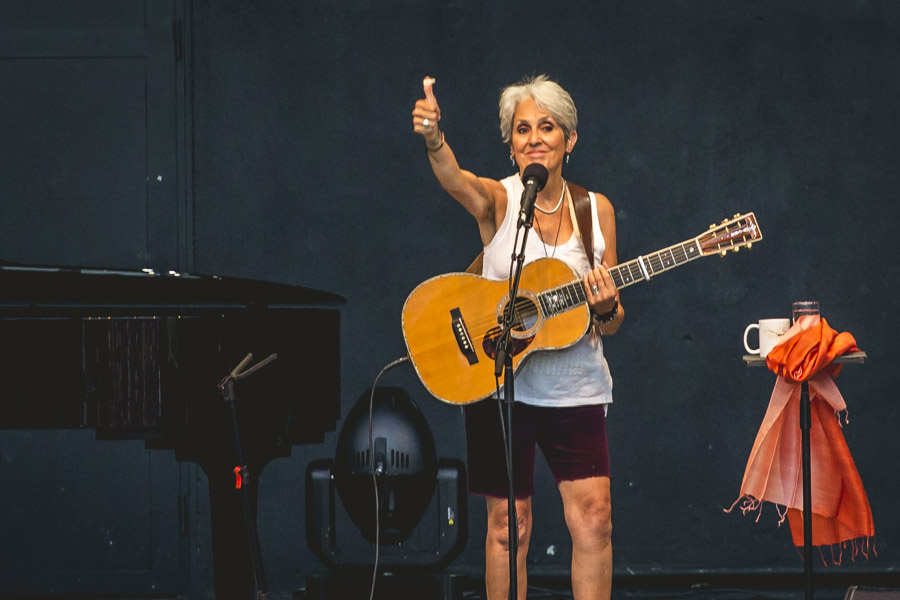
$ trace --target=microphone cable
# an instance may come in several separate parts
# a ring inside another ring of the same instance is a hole
[[[377,575],[379,558],[380,518],[380,506],[377,476],[375,468],[375,458],[373,432],[373,420],[374,398],[377,382],[384,373],[401,363],[409,361],[409,355],[396,359],[382,368],[373,381],[369,402],[369,426],[368,430],[369,442],[369,450],[371,458],[372,473],[372,477],[375,501],[375,556],[369,600],[373,600]]]

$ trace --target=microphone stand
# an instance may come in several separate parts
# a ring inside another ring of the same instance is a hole
[[[505,413],[504,428],[506,444],[508,483],[508,526],[509,548],[509,581],[508,600],[517,599],[517,572],[518,528],[514,489],[512,420],[515,397],[514,388],[514,374],[512,366],[512,341],[511,334],[515,313],[515,304],[525,257],[525,250],[529,231],[532,227],[533,209],[520,224],[524,229],[520,251],[510,256],[516,263],[509,299],[510,302],[504,311],[504,316],[495,359],[495,378],[504,373],[504,397]]]
[[[232,420],[235,448],[238,465],[235,469],[237,477],[237,485],[241,490],[247,534],[249,539],[252,563],[258,592],[257,600],[268,600],[269,596],[263,567],[261,549],[258,534],[252,513],[248,487],[244,482],[249,478],[249,470],[244,462],[243,454],[240,439],[235,402],[236,398],[234,388],[235,381],[248,377],[276,359],[278,354],[272,354],[257,364],[245,370],[246,365],[253,359],[252,353],[246,356],[233,371],[222,380],[218,387],[230,409]]]

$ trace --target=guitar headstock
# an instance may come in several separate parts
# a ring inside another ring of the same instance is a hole
[[[724,256],[730,250],[736,252],[742,247],[751,248],[752,244],[762,239],[762,235],[753,212],[741,215],[737,214],[731,219],[725,219],[722,223],[710,225],[710,230],[694,238],[704,256],[718,253]]]

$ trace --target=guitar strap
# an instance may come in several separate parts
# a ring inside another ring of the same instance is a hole
[[[592,216],[589,193],[586,189],[576,184],[567,183],[569,188],[572,200],[572,207],[577,225],[577,231],[580,235],[589,263],[592,269],[594,268],[593,235],[593,229]]]
[[[594,265],[592,216],[589,193],[586,189],[576,184],[567,182],[572,201],[572,208],[570,214],[574,214],[574,218],[577,226],[577,233],[582,241],[587,257],[592,269]],[[483,250],[464,272],[479,275],[483,272]]]

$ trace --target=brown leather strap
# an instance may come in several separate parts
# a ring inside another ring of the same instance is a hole
[[[594,266],[593,239],[593,232],[590,199],[588,191],[579,185],[567,182],[571,196],[579,233],[588,259],[592,269]],[[483,250],[464,272],[478,275],[482,275],[484,254]]]
[[[584,188],[576,184],[567,183],[571,195],[578,228],[587,257],[592,269],[594,266],[593,237],[593,231],[590,199],[588,191]]]
[[[483,269],[484,252],[482,251],[468,267],[465,272],[478,275],[482,275]]]

